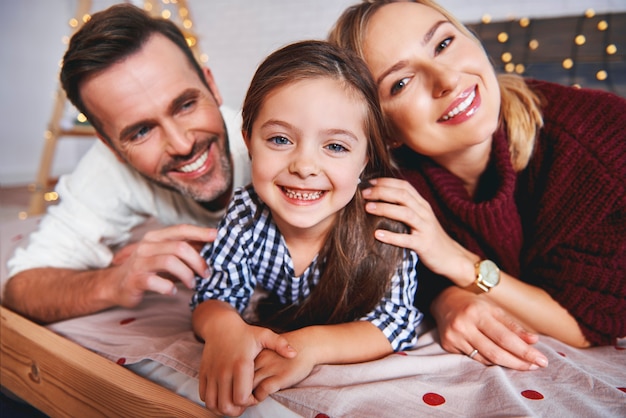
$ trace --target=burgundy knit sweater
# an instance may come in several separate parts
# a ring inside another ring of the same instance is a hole
[[[502,131],[495,135],[490,163],[480,180],[475,197],[471,199],[458,178],[431,160],[415,153],[405,147],[398,149],[395,156],[402,168],[402,174],[429,202],[445,230],[457,241],[480,256],[492,259],[507,273],[523,281],[543,288],[576,318],[584,334],[591,343],[599,345],[612,344],[616,337],[626,336],[626,100],[606,92],[564,87],[556,84],[529,80],[529,85],[546,99],[547,103],[543,110],[544,124],[528,167],[520,173],[515,173],[511,165],[506,136]],[[432,298],[452,282],[430,272],[422,265],[416,303],[426,313]]]

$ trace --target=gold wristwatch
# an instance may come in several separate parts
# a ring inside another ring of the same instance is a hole
[[[475,271],[476,277],[474,282],[470,285],[464,288],[464,289],[477,294],[488,293],[493,288],[499,284],[501,275],[500,270],[494,262],[490,260],[482,260],[475,264]]]

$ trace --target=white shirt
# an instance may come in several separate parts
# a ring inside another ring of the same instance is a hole
[[[121,163],[105,144],[98,140],[82,159],[72,173],[61,177],[56,188],[60,201],[57,205],[50,207],[41,222],[37,231],[31,234],[29,244],[24,248],[18,248],[8,263],[9,277],[25,270],[40,267],[51,267],[76,269],[105,268],[111,263],[114,249],[129,242],[132,229],[153,217],[162,225],[186,223],[205,226],[216,226],[226,211],[210,212],[190,198],[155,184],[145,178],[128,165]],[[221,110],[228,130],[234,173],[234,188],[248,184],[250,180],[250,168],[248,153],[241,135],[241,114],[222,106]]]

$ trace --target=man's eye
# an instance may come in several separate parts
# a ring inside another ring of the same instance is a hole
[[[137,130],[137,132],[132,136],[131,140],[140,140],[144,138],[150,132],[151,128],[147,126],[144,126]]]
[[[196,101],[194,100],[186,102],[182,105],[182,109],[185,110],[186,110],[193,107],[196,103]]]
[[[393,85],[390,92],[392,96],[398,94],[406,85],[408,81],[408,77],[402,79]]]

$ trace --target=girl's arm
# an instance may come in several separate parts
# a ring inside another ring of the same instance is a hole
[[[195,334],[205,341],[199,373],[199,393],[207,408],[216,414],[234,416],[240,416],[247,407],[257,403],[253,395],[254,359],[263,349],[268,349],[288,358],[297,354],[285,338],[265,328],[248,325],[230,304],[217,300],[206,300],[197,306],[192,315],[192,324]]]
[[[308,376],[316,365],[325,364],[345,364],[369,361],[381,358],[393,352],[391,344],[380,329],[368,321],[357,321],[344,324],[311,326],[283,334],[298,354],[292,358],[280,357],[273,351],[264,350],[255,360],[254,393],[256,400],[261,401],[270,394],[284,388],[290,387],[298,383]]]

